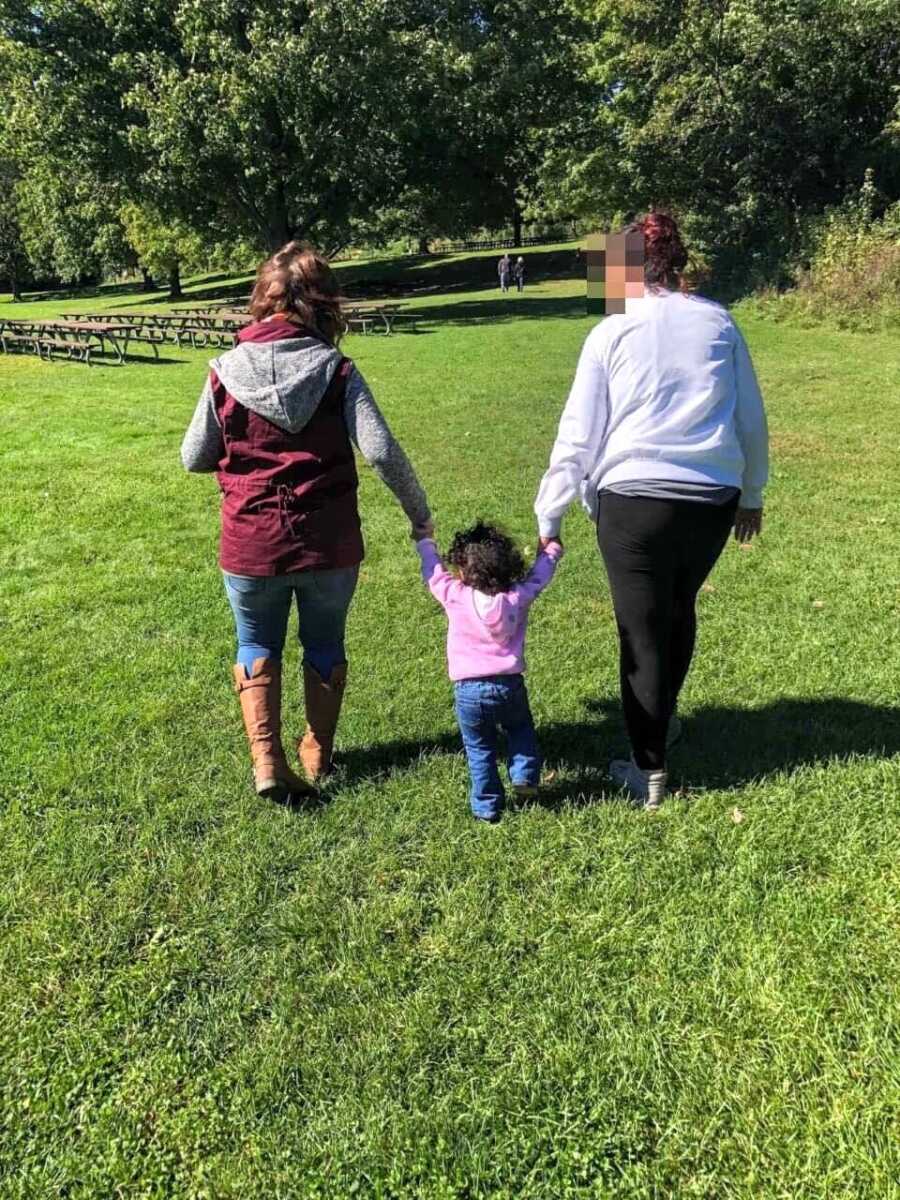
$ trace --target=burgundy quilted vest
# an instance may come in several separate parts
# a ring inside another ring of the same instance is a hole
[[[350,360],[343,358],[314,415],[299,433],[289,433],[238,402],[212,372],[211,383],[225,448],[216,473],[223,496],[219,566],[228,574],[269,576],[314,569],[332,569],[358,565],[364,554],[357,500],[358,480],[353,451],[342,412],[346,382],[353,365]],[[309,331],[279,320],[251,325],[240,334],[240,341],[269,341],[290,336],[309,336]]]

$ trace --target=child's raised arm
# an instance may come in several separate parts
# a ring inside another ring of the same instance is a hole
[[[559,561],[563,554],[563,547],[561,542],[557,540],[550,540],[538,553],[531,569],[525,579],[516,587],[516,591],[526,604],[530,604],[548,585],[552,579]]]
[[[433,537],[417,537],[416,548],[420,558],[422,578],[435,598],[445,609],[455,589],[459,589],[461,585],[446,569],[442,561]]]

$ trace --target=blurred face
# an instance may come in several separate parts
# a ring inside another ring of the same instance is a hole
[[[607,299],[622,300],[632,297],[638,298],[644,294],[644,243],[642,234],[628,234],[616,233],[606,237],[606,256],[605,273],[606,293]]]
[[[596,235],[588,239],[588,306],[590,311],[602,314],[622,313],[626,312],[626,300],[644,296],[644,239],[641,233],[616,234]]]

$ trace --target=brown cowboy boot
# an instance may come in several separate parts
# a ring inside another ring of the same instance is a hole
[[[324,680],[314,668],[304,664],[304,683],[307,725],[305,735],[298,741],[298,753],[301,763],[310,782],[315,783],[333,771],[332,758],[334,739],[346,684],[347,664],[335,666],[328,681]]]
[[[314,790],[289,768],[281,741],[281,665],[270,658],[258,658],[254,660],[250,677],[246,676],[245,668],[238,663],[234,668],[235,689],[238,693],[253,762],[254,780],[257,794],[273,799],[284,800],[289,793],[312,794]]]

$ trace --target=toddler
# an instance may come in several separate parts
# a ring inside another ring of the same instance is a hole
[[[528,612],[533,601],[549,583],[564,549],[558,540],[551,540],[539,553],[527,574],[522,556],[511,540],[495,527],[481,522],[455,536],[446,558],[457,574],[453,575],[445,568],[429,530],[417,529],[414,533],[425,583],[449,616],[447,648],[449,672],[455,688],[455,707],[470,771],[472,813],[480,820],[496,822],[501,816],[504,794],[497,767],[498,728],[507,735],[509,772],[512,786],[519,795],[535,795],[538,789],[541,761],[524,679],[524,645]]]

